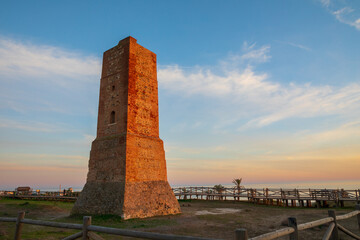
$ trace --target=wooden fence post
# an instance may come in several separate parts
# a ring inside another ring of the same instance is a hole
[[[19,212],[17,217],[16,224],[16,228],[15,233],[14,240],[21,240],[21,233],[23,225],[23,223],[21,223],[21,220],[23,220],[25,215],[25,212]]]
[[[241,229],[236,229],[235,234],[236,235],[235,239],[238,240],[248,240],[248,236],[247,231],[246,229],[240,228]]]
[[[331,240],[338,240],[339,238],[338,232],[338,228],[337,224],[336,215],[334,210],[329,210],[328,213],[329,217],[331,217],[335,220],[332,222],[336,225],[335,226],[331,235]]]
[[[358,225],[359,231],[360,229],[360,213],[357,214]],[[360,211],[360,204],[358,204],[354,207],[356,207],[356,210]]]
[[[292,240],[298,240],[298,233],[297,222],[296,218],[291,217],[289,218],[288,219],[288,226],[294,228],[295,231],[289,235],[289,239]]]
[[[82,240],[89,240],[88,234],[88,230],[87,228],[90,224],[91,226],[91,216],[84,216],[83,219],[83,225],[82,232],[83,232],[82,236]]]

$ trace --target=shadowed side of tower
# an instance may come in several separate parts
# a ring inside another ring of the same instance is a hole
[[[139,218],[180,213],[180,207],[167,181],[166,164],[163,142],[159,137],[158,98],[158,93],[156,67],[156,55],[138,44],[134,38],[129,37],[120,41],[118,45],[104,53],[100,90],[97,136],[93,142],[90,154],[89,169],[86,184],[72,211],[73,214],[114,214],[121,215],[124,219]]]

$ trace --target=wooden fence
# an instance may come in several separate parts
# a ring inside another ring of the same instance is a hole
[[[288,227],[258,236],[252,238],[248,238],[246,229],[236,229],[236,240],[269,240],[278,238],[284,236],[289,236],[289,240],[298,240],[299,231],[309,229],[317,226],[324,225],[330,223],[330,224],[322,239],[327,240],[331,238],[333,240],[339,240],[339,230],[343,232],[354,239],[360,240],[360,236],[350,231],[338,223],[339,220],[343,220],[357,215],[358,227],[360,231],[360,205],[356,205],[356,210],[352,212],[340,216],[336,216],[335,211],[331,210],[328,211],[329,217],[310,222],[304,223],[298,225],[296,218],[288,218]]]
[[[210,240],[212,239],[198,237],[163,234],[147,232],[136,231],[124,229],[112,228],[97,226],[91,224],[91,216],[83,216],[83,224],[63,223],[37,220],[25,219],[25,212],[20,212],[17,218],[0,217],[0,222],[16,222],[15,235],[14,240],[20,240],[23,226],[23,224],[28,224],[60,228],[81,230],[81,231],[67,237],[63,238],[63,240],[71,240],[81,238],[84,240],[105,240],[95,232],[138,238],[152,239],[173,240]],[[360,205],[356,205],[356,210],[346,214],[338,216],[336,216],[335,211],[329,209],[329,217],[306,223],[300,224],[298,226],[296,218],[288,218],[288,227],[272,232],[268,233],[249,239],[246,229],[237,229],[235,232],[235,240],[268,240],[277,238],[288,235],[290,240],[298,240],[299,231],[330,223],[330,224],[325,234],[322,239],[326,240],[330,239],[335,240],[339,240],[339,230],[351,237],[355,239],[360,239],[360,236],[353,233],[338,223],[339,220],[344,220],[357,215],[358,227],[360,231]]]
[[[360,204],[360,189],[353,190],[335,189],[279,189],[265,188],[261,189],[229,187],[225,188],[203,187],[180,187],[176,188],[171,188],[178,199],[190,199],[213,200],[223,200],[248,201],[254,203],[270,205],[286,206],[297,207],[295,206],[306,207],[311,207],[314,202],[317,207],[328,206],[328,202],[331,201],[335,203],[337,207],[343,207],[345,201],[355,201]],[[0,196],[22,199],[47,200],[66,201],[75,201],[81,192],[76,192],[64,195],[62,192],[39,192],[35,194],[21,195],[8,191],[0,191]]]

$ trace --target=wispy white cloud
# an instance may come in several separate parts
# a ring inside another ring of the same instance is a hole
[[[359,143],[360,137],[360,120],[342,123],[338,126],[329,127],[321,129],[314,129],[306,131],[298,131],[294,129],[286,133],[277,132],[269,135],[263,133],[260,137],[247,134],[245,137],[241,135],[237,135],[228,141],[216,142],[212,145],[203,146],[195,145],[190,145],[186,142],[178,141],[175,143],[169,143],[172,156],[185,158],[190,157],[206,156],[208,160],[221,158],[230,160],[230,158],[239,159],[252,159],[258,161],[265,158],[273,161],[283,159],[302,159],[314,160],[319,158],[324,159],[356,158],[360,153]]]
[[[56,124],[50,124],[41,122],[31,121],[21,121],[10,119],[6,119],[2,118],[4,119],[0,119],[0,128],[13,129],[17,129],[26,131],[37,132],[44,132],[49,133],[54,132],[65,131],[65,128],[61,128],[58,123]]]
[[[190,96],[199,95],[221,99],[231,99],[235,112],[238,107],[238,109],[251,108],[257,111],[245,125],[238,126],[240,130],[255,127],[262,127],[292,117],[299,118],[341,114],[350,113],[360,108],[360,84],[353,83],[343,87],[323,86],[313,86],[310,84],[299,85],[293,84],[282,84],[278,82],[270,81],[267,73],[259,73],[255,71],[253,66],[248,62],[243,62],[242,66],[233,67],[235,62],[239,59],[247,59],[247,56],[263,56],[263,54],[257,54],[269,48],[261,47],[257,50],[253,44],[249,51],[221,62],[222,73],[215,73],[210,68],[204,67],[197,67],[193,69],[183,69],[177,65],[169,66],[159,69],[158,76],[161,87],[171,91],[176,92]]]
[[[340,22],[356,28],[358,30],[360,30],[360,11],[355,9],[346,1],[342,1],[332,0],[334,1],[326,0],[320,0],[320,1],[324,7],[325,8]]]
[[[267,114],[263,115],[248,122],[244,127],[262,127],[287,118],[296,117],[303,118],[338,114],[346,114],[346,112],[350,113],[360,106],[360,85],[354,83],[348,86],[342,88],[338,88],[327,86],[314,87],[308,86],[296,86],[289,88],[283,87],[279,96],[277,97],[282,98],[282,103],[278,105],[274,105],[278,108],[276,110]],[[272,102],[272,99],[268,99],[269,102]]]
[[[251,44],[244,42],[241,54],[230,54],[228,58],[219,62],[219,66],[214,68],[221,70],[215,72],[212,68],[199,66],[192,68],[183,68],[177,65],[159,67],[158,76],[161,88],[187,95],[200,95],[225,99],[231,98],[235,108],[241,108],[245,106],[258,110],[247,123],[240,125],[239,129],[265,126],[281,120],[293,117],[310,117],[337,114],[343,114],[359,107],[360,91],[360,85],[355,83],[342,87],[301,85],[289,84],[281,84],[280,82],[270,81],[268,73],[255,71],[254,65],[271,60],[270,45],[259,46],[255,43]],[[0,75],[16,76],[18,81],[25,81],[29,77],[36,77],[42,81],[50,81],[57,78],[53,84],[74,86],[74,81],[83,81],[89,77],[98,81],[97,77],[100,73],[100,60],[95,57],[78,54],[55,47],[21,43],[10,39],[0,38]],[[3,106],[22,109],[21,104],[26,103],[24,96],[17,93],[10,94],[4,91],[0,93]],[[30,131],[55,131],[42,123],[34,124],[8,121],[2,123],[1,127],[9,127],[22,129]],[[55,104],[49,99],[40,98],[43,104],[33,104],[48,109],[56,109],[61,112],[64,107]],[[308,47],[290,42],[282,42],[306,50],[311,50]],[[339,10],[338,15],[350,10]],[[232,118],[232,123],[236,122],[236,118]],[[3,82],[7,78],[1,78]]]
[[[324,5],[322,6],[329,7],[331,2],[330,0],[320,0],[320,2]]]
[[[174,91],[181,91],[187,94],[201,94],[209,96],[222,96],[235,92],[233,91],[242,92],[247,92],[253,89],[257,89],[263,93],[267,93],[273,91],[277,88],[277,85],[262,81],[268,76],[265,74],[259,75],[255,74],[249,65],[244,71],[240,72],[233,71],[231,72],[227,72],[226,75],[218,75],[213,73],[210,69],[202,68],[198,68],[194,71],[187,71],[181,68],[177,65],[173,65],[159,70],[158,75],[159,80],[161,83],[161,87]]]
[[[198,145],[191,145],[179,141],[172,147],[171,158],[167,157],[170,180],[177,182],[184,182],[184,174],[194,181],[219,182],[228,182],[228,175],[240,174],[247,182],[251,179],[265,182],[277,179],[281,182],[285,179],[292,180],[318,180],[331,178],[336,179],[359,179],[358,175],[360,151],[359,145],[360,135],[360,120],[343,123],[339,126],[329,127],[322,129],[314,129],[310,131],[298,131],[294,130],[285,134],[279,132],[269,135],[261,133],[261,137],[248,135],[244,136],[239,135],[227,142],[222,141],[220,145],[202,147]],[[208,177],[209,172],[218,172],[216,179]],[[208,158],[199,158],[204,155]],[[310,170],[309,165],[313,166]]]
[[[29,76],[41,76],[51,74],[62,76],[68,76],[73,77],[81,75],[84,76],[98,76],[100,72],[100,62],[98,58],[91,56],[86,56],[56,47],[43,45],[36,45],[29,43],[24,43],[2,37],[0,39],[0,69],[1,73],[14,74],[19,74]]]
[[[360,120],[355,120],[357,121],[353,121],[345,123],[335,128],[331,129],[327,129],[323,131],[314,133],[309,133],[301,135],[300,138],[303,142],[300,144],[306,145],[310,143],[313,144],[322,144],[331,142],[338,143],[340,142],[338,141],[348,140],[349,143],[348,146],[352,143],[355,144],[357,143],[359,138],[360,138]],[[348,153],[343,153],[346,154],[350,154]],[[340,144],[335,144],[338,145]]]
[[[350,15],[350,14],[354,12],[355,10],[350,7],[344,7],[344,8],[337,10],[331,13],[336,17],[336,19],[342,23],[344,23],[354,27],[358,30],[360,30],[360,18],[354,19],[354,17]]]
[[[265,62],[267,61],[272,57],[269,55],[270,47],[269,45],[265,45],[258,48],[256,48],[256,43],[250,44],[246,42],[245,41],[243,45],[243,49],[244,53],[239,57],[244,60],[259,62]]]
[[[304,45],[296,43],[291,42],[277,41],[277,42],[288,45],[304,50],[309,51],[313,50],[312,49]]]
[[[88,99],[89,94],[97,94],[98,83],[101,70],[101,60],[95,56],[85,55],[75,51],[67,50],[57,47],[30,43],[7,38],[0,36],[0,82],[1,86],[0,93],[0,109],[10,109],[19,113],[23,113],[31,111],[44,112],[48,111],[62,113],[71,114],[71,111],[76,112],[90,111],[93,105],[95,110],[96,98]],[[84,103],[91,105],[90,107],[79,106]]]

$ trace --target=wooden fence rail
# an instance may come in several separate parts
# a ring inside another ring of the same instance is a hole
[[[343,232],[352,238],[360,240],[360,236],[353,233],[338,223],[337,221],[347,219],[354,216],[357,216],[358,226],[359,231],[360,229],[360,204],[356,205],[356,210],[345,215],[337,216],[336,215],[334,210],[328,210],[329,217],[310,222],[297,225],[296,218],[288,218],[288,227],[268,233],[257,236],[253,238],[248,238],[247,229],[236,229],[236,240],[268,240],[275,239],[280,237],[289,235],[289,240],[298,240],[299,231],[330,223],[330,224],[322,239],[327,240],[331,238],[333,240],[339,240],[338,230]]]
[[[312,202],[316,202],[316,207],[327,206],[329,201],[333,201],[338,206],[344,207],[344,201],[355,201],[360,204],[360,189],[353,190],[335,189],[277,189],[265,188],[261,189],[245,188],[240,188],[232,187],[228,188],[202,187],[181,187],[177,188],[173,188],[173,192],[178,199],[185,199],[226,200],[233,200],[237,201],[244,200],[255,203],[261,203],[269,205],[288,206],[296,207],[297,206],[306,207],[312,207]]]
[[[83,224],[64,223],[26,219],[25,218],[25,212],[19,212],[18,218],[0,217],[0,222],[16,222],[14,240],[21,240],[21,236],[23,224],[27,224],[70,229],[81,230],[81,231],[67,237],[63,238],[63,240],[70,240],[82,238],[84,240],[105,240],[95,232],[138,238],[168,240],[216,240],[212,239],[199,237],[164,234],[148,232],[135,231],[131,230],[105,227],[93,225],[91,223],[91,216],[83,216]],[[288,227],[248,239],[247,229],[237,229],[235,232],[235,240],[269,240],[288,235],[291,240],[298,240],[299,231],[330,223],[328,228],[323,237],[323,240],[329,240],[327,239],[339,240],[338,229],[353,238],[360,240],[360,236],[350,231],[338,223],[338,220],[342,220],[357,216],[358,226],[360,231],[360,205],[358,204],[355,211],[340,216],[336,216],[335,211],[329,209],[329,217],[298,225],[296,218],[288,218]]]
[[[317,207],[328,206],[328,202],[333,201],[339,208],[339,206],[343,207],[345,201],[355,201],[360,204],[360,189],[351,190],[337,189],[278,189],[266,188],[260,189],[228,187],[219,188],[211,187],[180,187],[176,188],[171,188],[178,199],[190,199],[213,200],[233,200],[238,201],[245,200],[254,203],[260,203],[268,205],[289,206],[294,207],[298,206],[303,207],[311,207],[314,202]],[[12,191],[0,191],[0,196],[23,199],[45,200],[66,201],[76,201],[77,197],[82,193],[76,192],[71,193],[55,192],[45,192],[41,191],[34,194],[22,195]]]

